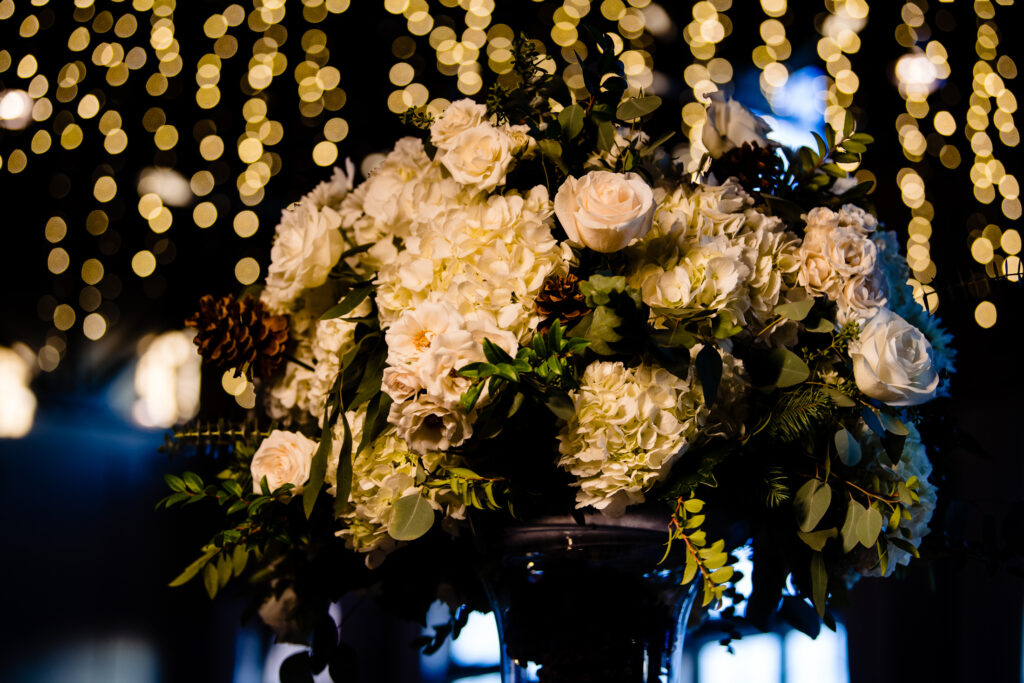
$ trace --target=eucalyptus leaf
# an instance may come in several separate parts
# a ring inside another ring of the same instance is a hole
[[[822,391],[827,394],[834,404],[839,407],[852,407],[856,406],[856,402],[840,391],[831,387],[823,387]]]
[[[617,107],[616,115],[620,120],[628,122],[638,119],[651,113],[657,109],[661,104],[661,98],[657,96],[648,96],[628,99]]]
[[[796,492],[794,502],[800,522],[799,529],[804,532],[811,532],[825,515],[831,503],[832,497],[831,487],[826,483],[818,479],[812,479],[807,482]]]
[[[876,411],[878,417],[882,425],[886,431],[899,436],[906,436],[910,433],[908,428],[898,418],[883,411]]]
[[[598,148],[602,151],[609,152],[616,146],[616,132],[614,124],[609,121],[603,121],[598,125],[597,140]]]
[[[843,552],[848,553],[857,545],[860,539],[858,528],[862,517],[866,511],[857,501],[851,499],[848,504],[846,516],[841,530],[841,534],[843,543]]]
[[[566,140],[570,140],[574,138],[582,131],[585,115],[584,109],[577,104],[574,104],[562,109],[558,115],[558,121]]]
[[[213,563],[207,563],[203,568],[203,580],[204,586],[210,599],[215,597],[219,588],[219,574],[216,567]]]
[[[773,383],[776,387],[783,388],[800,384],[810,376],[810,369],[802,359],[794,353],[785,348],[779,347],[771,351],[769,358],[776,373],[776,378]]]
[[[204,551],[203,555],[192,563],[173,580],[168,585],[172,587],[183,585],[196,576],[201,569],[216,555],[220,552],[220,549],[214,546],[210,546]]]
[[[790,320],[797,321],[801,321],[805,319],[816,301],[812,298],[801,301],[791,302],[777,305],[774,309],[775,313]]]
[[[845,465],[850,466],[854,466],[860,462],[862,456],[860,443],[856,439],[846,428],[841,428],[834,434],[834,441],[839,459]]]
[[[838,530],[833,527],[824,530],[809,532],[797,531],[799,538],[807,545],[814,550],[820,552],[824,547],[826,543],[829,539],[836,538],[839,534]]]
[[[393,507],[393,517],[387,533],[394,539],[400,541],[412,541],[426,534],[434,524],[434,511],[427,500],[417,492],[405,496],[396,501]]]
[[[858,521],[857,531],[860,542],[864,547],[869,548],[875,544],[882,529],[883,523],[883,517],[876,507],[872,506],[865,510]]]

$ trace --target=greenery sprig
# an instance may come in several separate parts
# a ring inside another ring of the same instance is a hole
[[[724,549],[724,540],[718,540],[708,546],[706,536],[706,532],[700,528],[706,517],[701,513],[706,503],[692,495],[687,499],[679,496],[669,524],[669,534],[665,553],[659,563],[663,563],[670,555],[673,541],[684,541],[687,551],[685,567],[681,581],[681,585],[687,585],[700,575],[703,593],[702,606],[716,606],[721,603],[722,596],[734,574],[734,568],[727,565],[730,556]]]

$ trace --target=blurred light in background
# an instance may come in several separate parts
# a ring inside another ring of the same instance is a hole
[[[34,104],[33,98],[26,92],[21,90],[0,91],[0,127],[17,130],[25,128],[32,119],[32,112]]]
[[[140,426],[152,428],[166,428],[188,420],[196,415],[199,405],[201,360],[192,343],[192,332],[172,331],[145,338],[139,344],[140,356],[136,366],[134,380],[137,399],[132,409],[132,416]]]
[[[37,401],[34,394],[29,387],[33,366],[29,359],[34,360],[35,354],[24,345],[18,344],[15,349],[0,346],[0,438],[19,438],[27,435],[32,428]]]
[[[895,71],[899,91],[906,97],[918,99],[923,98],[936,89],[940,83],[938,68],[924,52],[917,51],[901,56],[896,64]]]
[[[768,633],[744,637],[732,642],[733,654],[717,642],[713,641],[701,648],[698,654],[699,683],[731,683],[742,680],[746,683],[778,683],[782,680],[782,654],[781,639],[775,634]],[[823,675],[816,681],[832,683],[830,679]]]
[[[192,202],[193,194],[189,182],[184,176],[174,169],[158,167],[148,167],[141,172],[137,185],[137,189],[140,196],[151,194],[156,195],[166,205],[178,207],[186,206]]]
[[[45,652],[21,669],[14,669],[14,680],[24,683],[157,683],[161,680],[158,656],[150,644],[137,638],[126,636],[115,636],[104,640],[77,642]]]
[[[824,627],[815,640],[800,632],[794,630],[787,633],[784,639],[785,679],[787,683],[849,683],[846,630],[841,624],[837,624],[837,630],[834,632]]]
[[[816,66],[808,66],[791,73],[784,84],[775,89],[771,102],[771,112],[766,112],[763,117],[773,129],[768,138],[794,149],[803,146],[816,147],[811,131],[823,133],[824,125],[825,97],[828,85],[828,80],[823,70]]]
[[[496,665],[500,662],[498,632],[493,614],[484,614],[477,612],[472,612],[469,616],[467,623],[457,639],[452,642],[451,649],[451,658],[456,665],[467,667],[479,667]]]

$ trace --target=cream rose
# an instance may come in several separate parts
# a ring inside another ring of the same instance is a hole
[[[262,442],[252,458],[251,465],[254,492],[258,494],[261,490],[260,483],[263,477],[267,478],[269,489],[273,491],[287,483],[295,485],[294,492],[299,493],[309,477],[312,458],[318,444],[300,433],[278,430],[274,430]]]
[[[570,240],[602,253],[609,253],[621,250],[634,240],[643,237],[651,228],[655,205],[652,188],[636,173],[619,174],[606,171],[593,171],[579,179],[569,176],[559,189],[554,200],[555,214]]]
[[[261,300],[275,313],[284,312],[303,290],[319,286],[326,281],[331,268],[336,264],[343,250],[340,215],[331,208],[318,209],[313,200],[307,197],[297,204],[284,210],[275,235],[265,287]]]
[[[707,110],[708,115],[702,131],[702,142],[713,158],[717,158],[735,148],[749,142],[760,147],[769,145],[766,135],[771,129],[766,122],[752,113],[736,100],[713,100]]]
[[[430,129],[431,143],[439,149],[446,150],[451,149],[456,138],[464,132],[485,122],[486,116],[486,107],[467,98],[456,101],[449,105],[439,119],[432,124]]]
[[[504,183],[507,170],[512,160],[512,142],[508,135],[488,123],[482,123],[459,134],[447,149],[438,155],[438,159],[451,174],[456,181],[465,186],[471,186],[479,190],[490,190]]]
[[[939,378],[933,366],[930,345],[922,332],[888,309],[882,308],[867,323],[856,340],[850,344],[849,352],[853,361],[854,375],[858,388],[866,395],[894,406],[910,406],[924,403],[935,396]]]

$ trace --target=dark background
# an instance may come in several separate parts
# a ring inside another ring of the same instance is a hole
[[[289,30],[289,68],[267,91],[269,116],[284,123],[285,138],[276,148],[284,168],[268,185],[266,199],[256,208],[262,227],[255,237],[243,241],[232,232],[229,216],[240,208],[233,180],[243,167],[232,155],[244,99],[236,84],[243,77],[253,35],[240,31],[238,56],[224,63],[221,104],[211,112],[194,105],[195,62],[210,44],[199,29],[207,17],[227,3],[182,1],[174,16],[184,67],[163,97],[150,98],[135,75],[121,88],[106,88],[107,105],[121,111],[131,143],[118,158],[103,157],[102,137],[88,132],[79,149],[30,156],[28,170],[16,176],[0,169],[0,344],[24,343],[37,350],[55,331],[39,315],[40,296],[74,302],[79,285],[76,265],[98,251],[120,243],[103,261],[122,286],[115,300],[117,323],[98,341],[88,341],[77,327],[66,334],[67,353],[55,372],[38,374],[31,386],[40,401],[33,432],[22,440],[0,441],[0,681],[74,681],[75,664],[96,656],[80,643],[118,643],[123,652],[150,652],[160,681],[230,681],[238,661],[256,661],[266,635],[251,626],[251,638],[237,638],[242,604],[231,592],[211,605],[198,585],[172,590],[165,587],[206,536],[195,524],[171,525],[172,519],[152,506],[165,493],[161,474],[179,466],[157,453],[161,433],[139,429],[125,416],[136,340],[144,333],[179,328],[201,294],[236,290],[231,266],[243,255],[268,262],[271,231],[283,206],[307,191],[328,173],[313,164],[308,150],[320,139],[323,119],[303,119],[297,110],[291,69],[303,58],[301,5],[282,24]],[[881,220],[902,235],[911,213],[901,202],[895,178],[900,167],[912,166],[923,176],[935,208],[931,248],[941,300],[938,314],[955,335],[958,372],[933,444],[941,503],[933,527],[947,527],[925,546],[936,562],[910,568],[905,581],[864,580],[853,591],[844,616],[850,639],[851,681],[895,681],[908,679],[1020,681],[1024,591],[1013,569],[1024,540],[1016,529],[1024,474],[1020,446],[1024,365],[1020,361],[1021,285],[988,280],[970,255],[971,230],[993,221],[1006,229],[997,204],[985,207],[974,201],[967,173],[972,155],[960,131],[949,141],[959,147],[965,162],[955,171],[944,168],[930,152],[921,163],[908,163],[901,151],[893,122],[905,108],[892,82],[893,62],[906,51],[893,38],[902,2],[873,2],[861,51],[851,57],[862,85],[854,101],[860,127],[878,140],[864,161],[880,181],[873,195]],[[351,125],[339,156],[357,161],[408,132],[386,107],[392,40],[406,34],[405,21],[367,0],[320,24],[349,100],[340,113]],[[222,209],[217,225],[202,231],[190,223],[190,210],[175,214],[175,226],[164,236],[154,236],[136,211],[133,177],[145,165],[173,166],[187,175],[210,168],[228,180],[217,188],[213,199]],[[20,1],[12,18],[0,21],[0,47],[18,57],[31,50],[40,61],[40,73],[54,74],[69,60],[66,38],[78,24],[68,2],[36,8]],[[932,4],[925,17],[948,50],[953,76],[931,99],[952,112],[962,127],[975,59],[976,21],[970,3]],[[735,29],[719,47],[735,68],[735,82],[756,87],[735,92],[746,104],[763,109],[749,55],[763,17],[755,3],[737,0],[729,14]],[[688,93],[681,73],[692,58],[681,39],[657,40],[648,49],[670,81],[654,129],[678,130],[678,112]],[[394,655],[413,630],[365,614],[353,636],[371,661],[396,670],[414,657]],[[784,20],[794,55],[786,62],[791,71],[816,62],[814,19],[820,4],[794,0]],[[560,3],[501,0],[493,18],[547,38],[551,14]],[[120,194],[107,210],[112,214],[107,246],[84,230],[84,217],[95,206],[91,184],[97,175],[113,173]],[[46,271],[45,219],[59,212],[69,224],[65,245],[76,263],[61,277]],[[155,152],[141,126],[142,112],[158,103],[178,127],[182,140],[173,152]],[[223,161],[210,164],[199,158],[190,123],[211,117],[221,130],[227,149]],[[433,96],[457,97],[454,82],[434,70],[433,51],[423,37],[411,62]],[[130,272],[131,254],[169,237],[173,244],[153,277],[141,281]],[[1018,58],[1019,7],[997,7],[996,20],[1003,29],[998,53]],[[26,146],[37,125],[20,132],[0,131],[0,156]],[[973,321],[981,297],[997,304],[998,324],[983,330]],[[31,38],[20,38],[17,25],[34,12],[46,28]],[[1019,150],[996,147],[1009,172],[1021,175]],[[690,20],[690,3],[663,3],[680,27]],[[0,75],[0,87],[23,87],[12,67]],[[379,668],[366,680],[410,680]],[[127,3],[98,3],[97,10],[129,11]],[[216,377],[204,378],[209,396],[221,395]],[[133,40],[148,36],[143,12]],[[105,85],[97,67],[85,84]],[[462,15],[431,3],[432,14]],[[250,642],[254,652],[239,652],[240,642]]]

